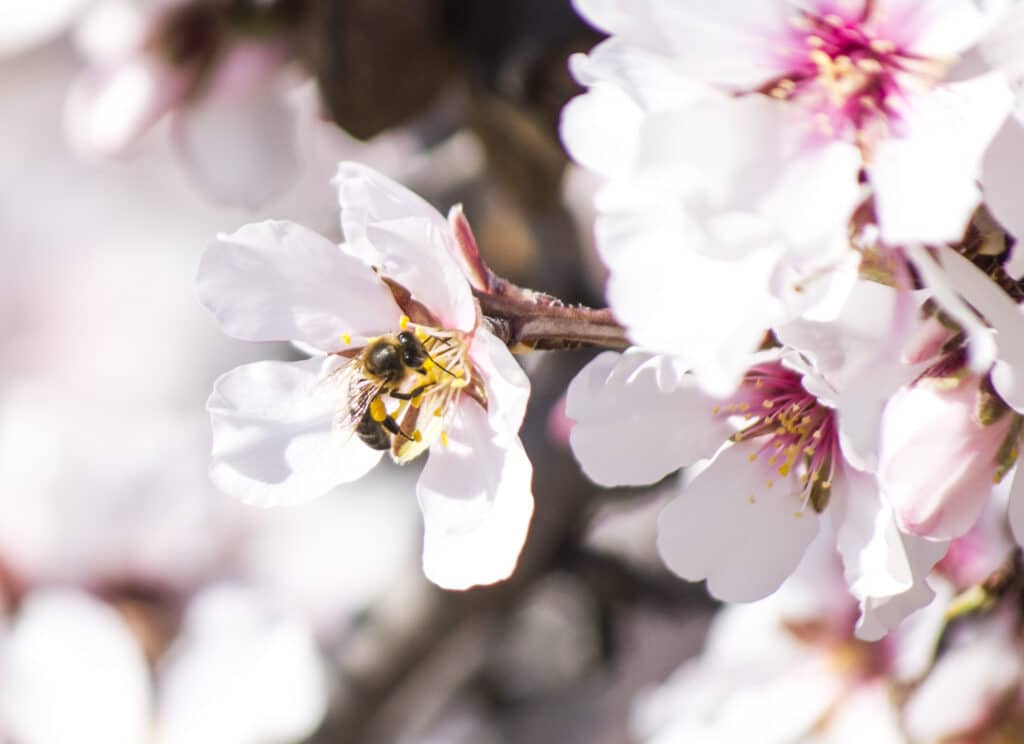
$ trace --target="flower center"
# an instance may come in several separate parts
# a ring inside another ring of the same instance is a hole
[[[803,505],[809,504],[820,513],[828,503],[834,469],[839,461],[838,436],[834,410],[823,405],[802,386],[800,374],[775,362],[755,366],[748,371],[738,391],[726,406],[716,407],[715,414],[742,418],[745,425],[730,438],[735,442],[756,441],[759,446],[750,456],[751,462],[763,457],[782,478],[794,477],[799,481]],[[770,489],[774,482],[770,480],[766,484]]]
[[[915,84],[929,86],[938,78],[941,71],[935,61],[919,57],[901,49],[891,41],[878,35],[870,26],[870,18],[804,13],[792,18],[792,36],[783,54],[790,73],[764,89],[771,97],[800,103],[813,114],[815,127],[825,136],[851,140],[866,150],[885,134],[904,108],[906,87]]]

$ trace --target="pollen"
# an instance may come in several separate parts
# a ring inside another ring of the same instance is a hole
[[[423,400],[422,394],[416,396],[410,401],[410,405],[414,408],[418,409],[421,405]]]
[[[721,406],[717,405],[715,405],[712,409],[713,416],[714,415],[718,415],[721,411]]]
[[[384,402],[379,398],[375,398],[370,402],[369,410],[371,417],[376,423],[381,423],[387,419],[388,415]]]
[[[753,462],[757,460],[759,454],[755,453],[750,453],[747,458],[749,462]]]
[[[412,439],[416,442],[422,442],[423,438],[421,431],[417,429],[412,432]]]
[[[812,48],[819,49],[824,46],[825,42],[821,37],[814,35],[806,37],[805,42],[807,46]]]
[[[774,485],[774,481],[770,479],[766,481],[766,488],[771,489]]]
[[[895,45],[891,40],[875,39],[869,43],[870,48],[874,51],[881,54],[887,54],[892,53],[895,49]]]
[[[748,503],[752,505],[756,503],[756,495],[751,493],[748,497]]]
[[[399,324],[400,330],[404,331],[407,329],[410,323],[410,318],[406,315],[402,314],[400,318]]]
[[[443,430],[440,434],[440,441],[443,447],[447,447],[449,443],[448,435]]]
[[[435,408],[433,415],[436,417],[441,417],[443,413],[443,408],[439,406],[439,407]]]
[[[341,342],[346,345],[350,345],[352,340],[351,335],[347,333],[341,333],[340,338]]]

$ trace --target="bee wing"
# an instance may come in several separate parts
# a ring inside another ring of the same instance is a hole
[[[360,359],[356,358],[347,362],[321,381],[320,387],[323,394],[332,396],[335,400],[336,414],[333,423],[333,428],[335,432],[346,439],[351,436],[368,409],[373,399],[381,394],[385,383],[367,378]]]

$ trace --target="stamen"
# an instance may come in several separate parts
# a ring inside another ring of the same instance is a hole
[[[403,314],[400,318],[399,325],[401,330],[403,331],[407,329],[410,323],[410,319],[408,316]]]
[[[443,447],[447,447],[449,442],[447,433],[443,430],[440,434],[440,441]],[[420,432],[415,432],[416,435]]]
[[[351,335],[347,333],[341,333],[340,338],[341,342],[345,345],[350,345],[352,340]]]

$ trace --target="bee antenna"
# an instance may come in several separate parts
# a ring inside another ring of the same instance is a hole
[[[429,360],[435,365],[443,371],[453,377],[458,377],[454,373],[441,364],[433,357],[427,352],[424,352]]]

